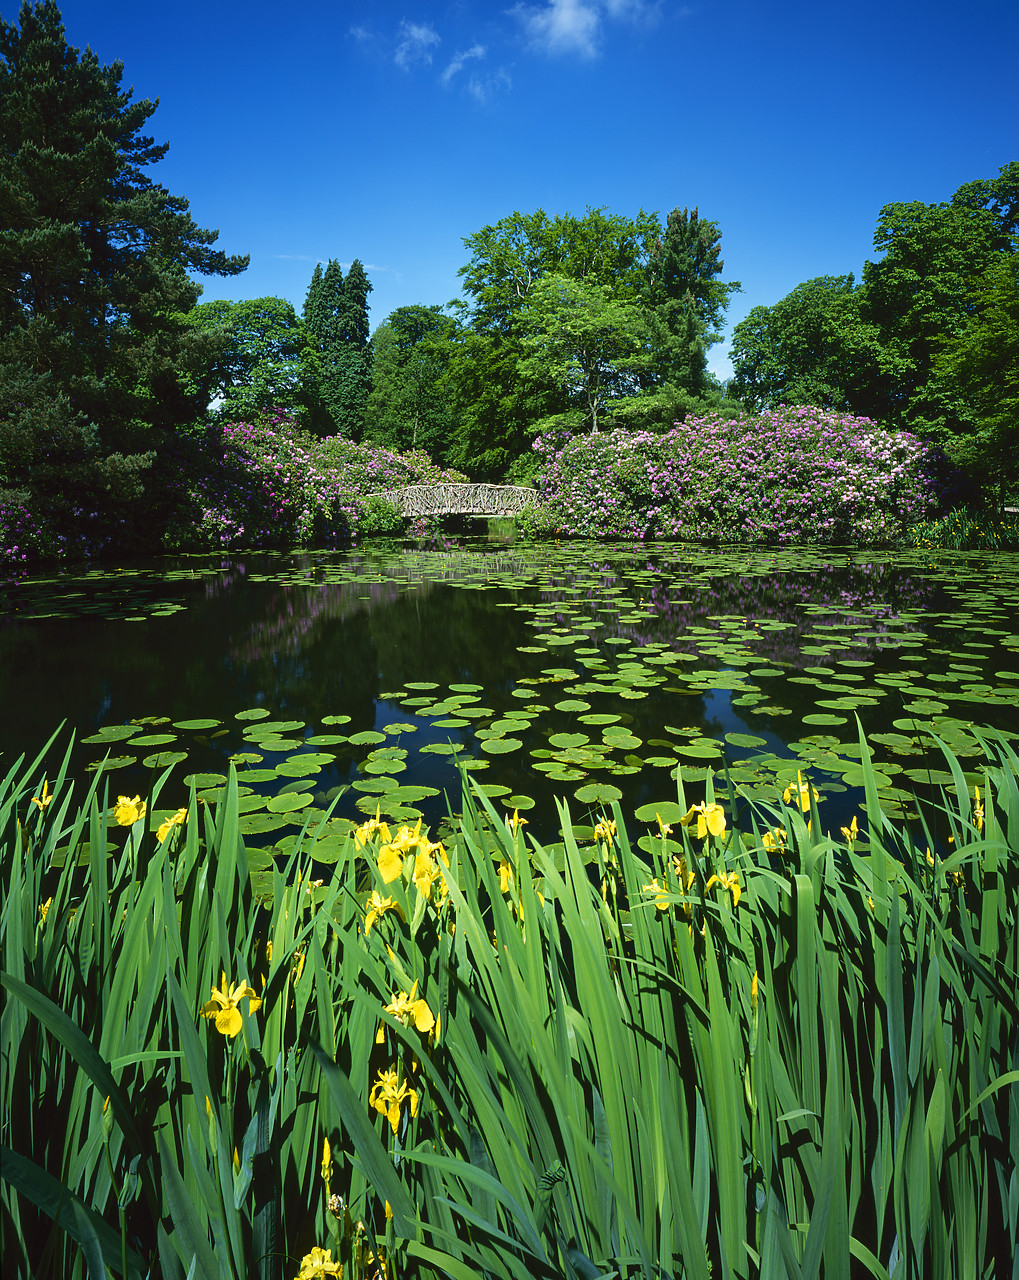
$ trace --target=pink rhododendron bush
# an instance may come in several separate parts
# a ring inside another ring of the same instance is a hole
[[[890,431],[870,420],[808,407],[782,407],[772,412],[730,420],[714,416],[689,418],[665,434],[619,430],[570,436],[560,431],[540,436],[533,445],[544,462],[536,480],[541,508],[522,517],[522,529],[537,536],[579,536],[612,539],[706,539],[727,542],[813,542],[876,545],[897,543],[911,526],[930,517],[958,494],[957,481],[941,452],[908,433]]]
[[[425,453],[400,455],[368,443],[358,444],[340,437],[318,438],[300,430],[286,415],[268,415],[257,423],[236,423],[211,429],[198,448],[182,449],[179,468],[167,481],[171,512],[164,540],[165,548],[182,550],[299,547],[335,547],[355,542],[359,535],[400,527],[399,521],[375,495],[390,488],[464,478],[433,465]]]

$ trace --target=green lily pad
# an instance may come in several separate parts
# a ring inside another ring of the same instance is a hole
[[[188,756],[185,751],[172,751],[155,753],[145,757],[141,762],[145,767],[154,768],[165,768],[177,763],[187,760]]]
[[[259,813],[240,814],[238,820],[238,828],[241,833],[247,835],[264,834],[281,828],[287,824],[286,819],[274,814],[258,812]]]
[[[104,760],[96,761],[91,762],[84,767],[87,772],[110,771],[129,765],[136,764],[136,757],[130,756],[111,756]]]
[[[133,747],[152,747],[166,745],[177,741],[177,735],[170,733],[164,733],[162,734],[151,734],[138,736],[131,739],[130,744]]]
[[[312,802],[313,796],[303,792],[291,792],[275,796],[268,800],[266,807],[269,813],[277,814],[293,812],[306,807]]]
[[[522,740],[510,737],[486,739],[480,743],[481,749],[488,754],[506,754],[518,750],[524,746]]]
[[[204,719],[196,719],[174,722],[173,727],[182,731],[200,731],[215,728],[223,723],[217,719],[206,718]]]
[[[366,730],[350,736],[349,740],[351,744],[357,746],[378,744],[385,742],[385,734],[372,730]]]
[[[755,735],[735,732],[725,733],[725,741],[733,746],[743,748],[751,748],[765,746],[767,740]]]
[[[271,713],[268,709],[262,708],[252,708],[235,713],[234,719],[242,721],[253,721],[262,720],[269,717]]]
[[[575,798],[583,804],[606,804],[622,798],[622,793],[620,789],[608,783],[590,783],[581,787],[574,792]]]
[[[187,785],[194,785],[197,790],[203,790],[215,786],[225,784],[227,780],[226,776],[220,773],[194,773],[185,776],[183,782]]]
[[[131,724],[132,725],[116,725],[104,727],[88,737],[84,737],[79,740],[85,744],[103,744],[121,741],[130,738],[139,732],[139,726]]]
[[[320,718],[320,723],[324,725],[340,725],[349,723],[352,718],[348,715],[327,715]]]

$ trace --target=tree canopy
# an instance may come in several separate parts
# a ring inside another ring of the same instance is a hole
[[[1009,162],[995,178],[967,182],[945,203],[898,202],[881,209],[873,244],[881,256],[865,263],[859,285],[850,277],[820,277],[800,285],[772,307],[757,307],[734,328],[731,356],[736,373],[730,388],[748,408],[772,408],[781,403],[810,403],[869,416],[893,427],[907,428],[945,447],[960,463],[981,456],[992,421],[999,430],[1009,402],[1005,372],[1015,314],[1007,293],[1014,286],[1019,218],[1019,162]],[[1001,351],[1004,364],[990,354],[992,347]]]
[[[304,319],[309,331],[315,338],[319,355],[319,394],[332,430],[351,439],[359,439],[364,431],[367,402],[371,387],[371,350],[369,345],[368,296],[372,287],[362,263],[355,257],[345,278],[339,261],[331,258],[324,269],[316,263],[304,305]]]
[[[394,450],[424,449],[435,461],[444,461],[450,443],[452,422],[450,392],[446,376],[453,353],[457,322],[438,306],[412,306],[399,307],[375,331],[371,338],[372,358],[372,386],[367,406],[365,437]]]
[[[72,413],[95,425],[103,442],[120,445],[136,441],[138,427],[177,427],[204,413],[213,338],[185,325],[183,318],[201,292],[188,273],[233,275],[247,267],[247,257],[229,257],[212,247],[219,233],[199,228],[190,217],[188,202],[152,181],[145,170],[162,160],[168,148],[142,132],[158,104],[121,89],[122,63],[102,67],[93,53],[68,47],[56,4],[22,4],[17,24],[0,23],[0,129],[5,143],[0,155],[3,227],[0,237],[0,270],[6,286],[0,293],[0,369],[35,378],[36,394],[64,399]]]

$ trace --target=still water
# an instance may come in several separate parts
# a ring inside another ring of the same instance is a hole
[[[154,770],[175,766],[161,801],[169,810],[186,801],[190,780],[209,799],[218,796],[230,761],[237,765],[245,833],[253,846],[281,845],[335,802],[327,852],[367,815],[439,826],[460,804],[459,760],[502,812],[518,808],[536,838],[554,842],[560,827],[555,801],[565,798],[575,821],[592,822],[615,797],[626,815],[675,799],[679,765],[689,801],[702,799],[704,771],[725,769],[744,792],[770,801],[803,768],[821,793],[824,823],[836,833],[861,803],[857,715],[872,743],[886,806],[909,813],[917,794],[950,777],[924,733],[931,728],[975,771],[983,754],[971,727],[989,725],[1019,739],[1019,558],[816,550],[740,551],[657,544],[635,548],[576,543],[531,548],[469,539],[453,544],[375,544],[349,553],[191,557],[27,580],[0,594],[0,769],[39,749],[62,721],[76,735],[72,770],[84,780],[105,768],[110,795],[144,793]]]

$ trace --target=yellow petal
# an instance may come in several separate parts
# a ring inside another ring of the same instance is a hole
[[[215,1019],[216,1029],[225,1036],[233,1038],[240,1032],[242,1025],[242,1017],[236,1006],[230,1006],[218,1012]]]
[[[378,859],[378,867],[384,883],[390,883],[401,874],[403,866],[403,859],[392,844],[386,844],[380,851]]]
[[[419,1032],[426,1033],[430,1032],[435,1025],[435,1018],[426,1001],[422,999],[413,1002],[411,1009],[415,1027]]]

